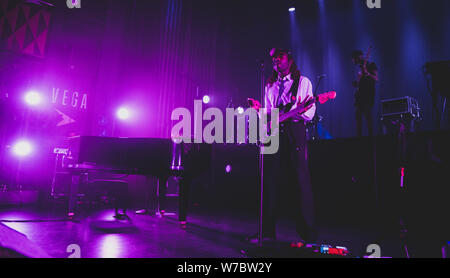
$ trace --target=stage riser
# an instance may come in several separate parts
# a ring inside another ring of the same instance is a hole
[[[400,163],[398,152],[398,139],[393,136],[378,137],[373,140],[366,138],[350,138],[309,142],[308,154],[318,222],[326,224],[341,224],[371,227],[391,227],[395,231],[400,213],[406,216],[408,220],[421,229],[428,226],[439,232],[446,231],[448,209],[445,202],[449,193],[448,179],[447,175],[450,171],[450,151],[446,144],[450,141],[450,132],[412,134],[407,137],[407,157],[405,163]],[[190,199],[190,206],[195,209],[242,213],[258,215],[259,197],[259,156],[258,147],[251,145],[212,145],[210,169],[197,177],[191,186]],[[137,176],[123,178],[128,181],[133,206],[138,208],[145,204],[146,189],[145,178]],[[292,215],[291,202],[292,194],[281,194],[280,214],[286,217]],[[404,186],[408,190],[404,204],[401,198],[400,177],[399,168],[402,164],[405,168]],[[50,185],[40,187],[42,197],[48,195]],[[231,165],[231,171],[226,173],[226,165]],[[58,182],[66,179],[61,178]],[[149,181],[155,183],[154,179]]]

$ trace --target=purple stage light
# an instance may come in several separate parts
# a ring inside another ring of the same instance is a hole
[[[98,257],[103,258],[118,258],[125,255],[121,253],[124,251],[124,246],[123,239],[120,235],[114,234],[108,234],[103,237],[100,242],[99,247],[99,252]]]
[[[13,153],[17,156],[22,157],[28,156],[32,151],[32,147],[31,143],[25,140],[22,140],[15,143],[12,149]]]
[[[231,165],[227,165],[225,168],[226,173],[230,173],[232,169]]]
[[[238,107],[237,110],[239,114],[243,114],[244,112],[244,108],[242,107]]]
[[[290,13],[295,12],[296,8],[295,10],[295,7],[291,7],[290,9],[289,7],[289,12],[292,12]]]
[[[207,95],[206,94],[203,98],[203,102],[204,104],[208,104],[210,101],[210,97]]]
[[[122,107],[117,110],[117,117],[121,120],[128,120],[130,117],[130,113],[128,109],[124,107]]]
[[[30,91],[25,94],[25,98],[24,98],[26,103],[31,106],[36,106],[42,103],[42,97],[39,93],[34,91]]]

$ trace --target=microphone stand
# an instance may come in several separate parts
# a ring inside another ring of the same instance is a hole
[[[319,86],[322,80],[322,79],[326,77],[326,75],[321,75],[319,76],[318,77],[318,82],[315,88],[313,95],[315,97]]]
[[[320,116],[315,115],[313,119],[313,120],[309,126],[309,128],[307,125],[307,138],[314,140],[316,140],[318,136],[317,127],[319,120],[317,120],[318,116],[319,118]],[[316,97],[317,91],[321,82],[326,76],[327,75],[323,74],[319,76],[317,76],[318,82],[314,90],[313,95],[315,97]],[[312,128],[312,132],[311,130]]]
[[[258,247],[262,247],[262,242],[263,242],[262,238],[263,228],[263,215],[264,181],[264,155],[262,151],[260,151],[259,165],[260,171],[260,219],[259,223],[258,242]],[[265,89],[264,91],[265,84],[264,73],[265,65],[264,60],[259,60],[258,65],[260,72],[260,101],[261,105],[264,105]],[[264,145],[260,143],[260,148],[264,148]],[[262,128],[261,126],[258,128]]]

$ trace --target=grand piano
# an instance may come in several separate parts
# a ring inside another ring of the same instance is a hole
[[[69,197],[69,204],[68,211],[70,215],[74,214],[76,207],[76,198],[82,174],[94,172],[151,176],[156,177],[159,185],[165,185],[168,178],[174,176],[179,177],[179,212],[178,216],[180,221],[186,221],[189,187],[192,180],[201,173],[209,169],[211,160],[211,145],[205,144],[176,144],[171,139],[151,138],[120,138],[89,136],[77,136],[69,139],[69,151],[64,168],[72,175]],[[164,199],[164,193],[165,186],[160,186],[160,197]],[[165,200],[158,200],[163,204]]]

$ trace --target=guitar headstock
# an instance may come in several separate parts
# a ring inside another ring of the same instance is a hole
[[[330,91],[332,92],[329,92],[318,95],[318,102],[321,104],[323,104],[332,99],[335,99],[337,95],[338,94],[334,91]]]

